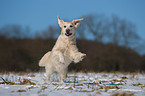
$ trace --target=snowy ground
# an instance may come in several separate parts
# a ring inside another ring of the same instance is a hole
[[[145,74],[131,74],[111,73],[82,73],[68,74],[68,76],[64,83],[60,83],[59,80],[59,75],[57,74],[53,74],[51,77],[51,81],[53,82],[49,83],[51,84],[45,83],[45,74],[43,73],[22,73],[9,73],[5,74],[1,73],[0,76],[0,96],[135,96],[145,96]]]

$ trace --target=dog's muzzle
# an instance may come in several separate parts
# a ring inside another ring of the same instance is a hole
[[[66,31],[65,35],[68,36],[72,35],[72,33],[70,33],[70,29],[66,29]]]

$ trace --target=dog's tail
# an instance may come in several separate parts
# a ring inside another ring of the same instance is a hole
[[[48,61],[48,59],[51,53],[51,51],[48,52],[43,56],[39,62],[39,66],[45,66],[45,65]]]

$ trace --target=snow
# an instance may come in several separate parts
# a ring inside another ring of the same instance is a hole
[[[41,72],[42,73],[6,73],[8,74],[1,73],[0,76],[0,96],[108,96],[116,93],[117,94],[125,93],[126,94],[131,94],[127,96],[131,96],[133,94],[136,96],[145,96],[145,74],[133,73],[135,74],[127,73],[129,74],[117,73],[78,73],[72,74],[74,73],[69,73],[65,81],[65,83],[60,83],[60,76],[57,74],[53,74],[50,81],[53,81],[49,83],[46,83],[45,80],[45,73]]]

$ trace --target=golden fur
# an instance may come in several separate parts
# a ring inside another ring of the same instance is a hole
[[[47,52],[41,59],[39,63],[39,66],[45,66],[46,72],[47,82],[48,80],[49,82],[50,76],[53,72],[58,72],[61,76],[61,81],[62,83],[65,77],[66,79],[67,69],[68,65],[72,62],[78,63],[80,61],[87,55],[85,54],[84,54],[78,51],[78,49],[76,45],[76,38],[75,33],[76,35],[76,29],[79,25],[81,20],[83,20],[83,18],[75,20],[74,20],[71,22],[64,22],[64,21],[59,19],[59,16],[58,19],[58,23],[61,28],[61,33],[56,42],[56,43],[53,48],[52,51]],[[69,30],[69,34],[66,33],[66,30]]]

